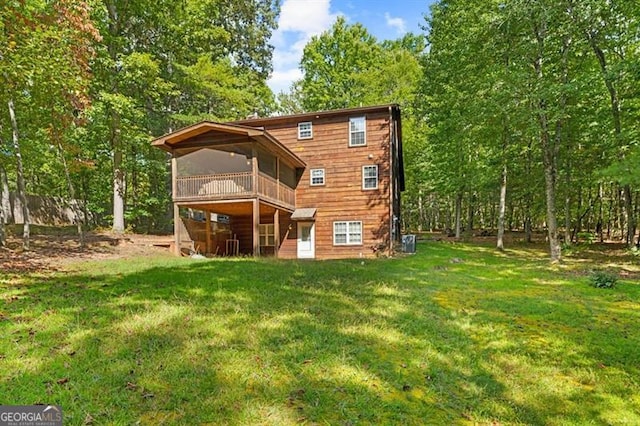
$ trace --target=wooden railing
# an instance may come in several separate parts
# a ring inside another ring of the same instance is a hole
[[[295,190],[285,185],[281,182],[278,182],[279,187],[278,200],[282,201],[286,204],[293,206],[295,206]]]
[[[257,184],[254,185],[252,172],[242,172],[240,173],[232,173],[209,175],[185,176],[177,177],[176,190],[173,200],[218,200],[230,197],[251,197],[260,196],[283,204],[291,208],[295,207],[295,191],[287,186],[267,175],[259,173],[257,177]]]
[[[278,200],[278,182],[274,179],[264,174],[260,173],[258,175],[258,193],[263,196],[269,198],[273,199]]]
[[[175,200],[192,199],[219,199],[228,196],[240,196],[244,195],[249,196],[254,194],[252,180],[252,176],[251,172],[243,172],[239,173],[231,173],[211,175],[181,176],[177,178],[177,187],[174,196]]]

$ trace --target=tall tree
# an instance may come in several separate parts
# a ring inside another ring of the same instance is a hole
[[[637,60],[638,33],[640,26],[638,19],[638,6],[628,2],[610,2],[603,0],[590,0],[578,2],[571,0],[566,0],[568,11],[576,27],[578,34],[586,40],[598,63],[601,77],[609,96],[610,109],[613,132],[613,136],[623,162],[633,144],[630,139],[630,131],[626,129],[623,116],[625,112],[622,107],[623,101],[620,87],[626,85],[633,84],[633,79],[629,79],[629,73]],[[633,246],[636,224],[631,185],[626,182],[623,186],[625,213],[627,217],[626,224],[626,243]]]
[[[163,163],[166,159],[159,153],[150,151],[141,143],[150,133],[159,134],[202,118],[228,119],[244,117],[250,108],[264,112],[272,108],[272,95],[264,82],[271,69],[270,63],[272,48],[268,43],[280,7],[276,0],[245,0],[234,2],[215,0],[188,0],[184,2],[139,0],[103,0],[103,6],[95,11],[94,16],[104,40],[99,47],[99,58],[94,64],[98,76],[93,87],[97,104],[93,114],[95,127],[107,138],[112,160],[112,205],[113,231],[124,231],[127,196],[131,194],[139,195],[140,159]],[[133,180],[127,183],[127,174]],[[141,210],[130,209],[131,214]]]
[[[314,36],[305,47],[300,65],[303,75],[301,86],[303,93],[303,104],[306,110],[336,109],[360,106],[363,102],[367,93],[366,74],[379,64],[382,52],[382,48],[374,37],[359,23],[352,25],[347,24],[344,17],[339,17],[331,28],[318,36]]]
[[[17,195],[22,204],[24,224],[23,231],[23,248],[29,249],[30,221],[26,194],[25,165],[23,141],[27,140],[35,143],[44,132],[54,137],[54,143],[61,145],[63,134],[87,104],[88,63],[93,53],[90,45],[98,36],[90,20],[87,3],[82,1],[63,0],[55,3],[27,2],[9,2],[0,9],[2,39],[7,41],[7,49],[0,53],[0,73],[5,91],[0,94],[6,101],[12,141],[12,155],[16,162]]]

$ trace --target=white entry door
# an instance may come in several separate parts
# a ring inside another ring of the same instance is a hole
[[[298,258],[315,258],[315,253],[314,222],[298,222],[297,229],[297,254]]]

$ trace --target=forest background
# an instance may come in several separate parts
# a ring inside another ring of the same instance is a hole
[[[160,232],[171,229],[169,168],[166,154],[149,146],[151,138],[201,120],[230,121],[256,114],[262,116],[397,102],[402,108],[407,190],[403,195],[403,228],[409,231],[444,230],[457,238],[482,230],[496,234],[496,245],[502,249],[504,231],[521,230],[528,241],[535,230],[546,232],[551,259],[560,260],[563,246],[582,240],[622,240],[631,247],[639,243],[636,231],[640,207],[640,7],[635,0],[442,0],[425,7],[424,32],[390,40],[377,40],[363,25],[338,18],[330,29],[308,41],[299,66],[303,76],[286,91],[274,95],[266,83],[273,69],[271,40],[281,8],[278,0],[59,0],[5,0],[0,7],[0,245],[4,244],[9,191],[25,202],[25,193],[78,199],[78,229],[109,226],[113,231]],[[28,211],[25,206],[24,247],[29,245]]]

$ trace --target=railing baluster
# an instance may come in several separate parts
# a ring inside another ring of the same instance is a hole
[[[176,193],[173,197],[177,200],[192,200],[223,199],[228,196],[236,196],[256,194],[293,207],[295,203],[295,191],[282,183],[260,172],[254,182],[252,172],[241,172],[239,173],[231,173],[207,175],[183,176],[177,177]]]

